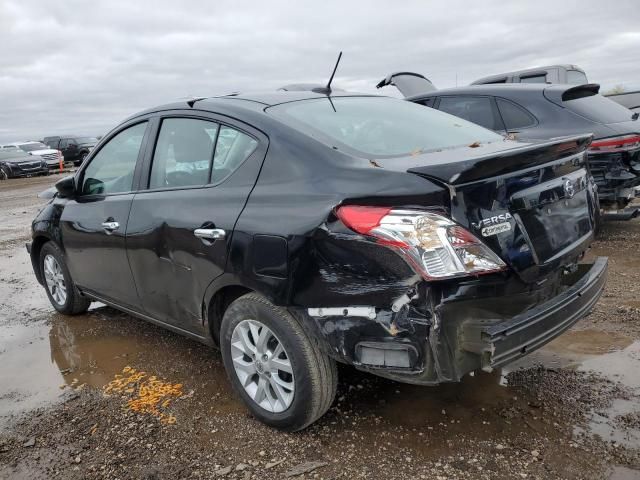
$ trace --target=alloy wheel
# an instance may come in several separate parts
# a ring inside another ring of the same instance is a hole
[[[67,291],[62,270],[58,262],[54,256],[50,254],[47,254],[44,259],[43,266],[45,281],[49,292],[54,301],[59,305],[62,306],[66,303],[67,297]]]
[[[244,390],[254,402],[267,411],[274,413],[280,413],[288,409],[294,399],[295,389],[293,371],[290,358],[279,339],[267,326],[257,320],[243,320],[233,330],[231,341],[231,355],[235,372]]]

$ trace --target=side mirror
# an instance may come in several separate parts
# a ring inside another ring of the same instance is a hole
[[[56,182],[55,186],[58,192],[58,195],[63,198],[72,198],[76,194],[75,178],[72,176],[67,176]]]

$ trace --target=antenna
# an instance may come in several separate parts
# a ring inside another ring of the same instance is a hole
[[[329,95],[330,95],[332,91],[331,89],[331,85],[341,59],[342,55],[342,51],[340,51],[335,65],[333,71],[327,84],[325,87],[320,87],[312,89],[313,92],[318,93]]]

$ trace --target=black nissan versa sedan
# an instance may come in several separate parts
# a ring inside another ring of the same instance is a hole
[[[378,86],[394,85],[413,102],[428,106],[463,118],[500,133],[513,135],[524,141],[539,140],[587,132],[594,134],[594,139],[588,150],[591,173],[598,187],[600,205],[609,218],[630,219],[640,212],[635,208],[627,208],[636,195],[636,188],[640,188],[640,115],[599,94],[599,85],[504,84],[476,85],[436,90],[430,81],[421,75],[407,72],[387,76]]]
[[[326,94],[299,90],[190,100],[152,109],[129,118],[102,139],[79,170],[56,184],[57,194],[33,220],[33,240],[28,246],[36,275],[57,311],[77,315],[96,300],[219,348],[233,386],[255,416],[267,424],[287,430],[300,430],[322,416],[334,399],[337,379],[336,360],[397,381],[426,385],[457,381],[476,369],[491,370],[529,353],[566,330],[592,308],[605,286],[607,258],[584,264],[583,256],[593,238],[597,203],[585,166],[589,135],[536,143],[518,143],[457,117],[398,99],[341,92]]]

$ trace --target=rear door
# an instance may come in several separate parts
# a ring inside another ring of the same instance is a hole
[[[65,204],[60,221],[62,241],[73,280],[83,289],[88,290],[104,299],[135,309],[138,304],[138,298],[126,252],[125,235],[134,193],[134,186],[140,173],[141,163],[148,131],[148,121],[138,121],[124,127],[112,135],[76,176],[78,186],[76,197]]]
[[[188,112],[174,111],[154,118],[154,131],[155,145],[148,153],[141,182],[141,191],[136,194],[130,216],[127,243],[129,260],[145,312],[156,319],[197,335],[203,335],[202,304],[207,286],[224,272],[228,251],[235,224],[255,183],[266,152],[267,140],[265,136],[249,126],[225,117]]]

